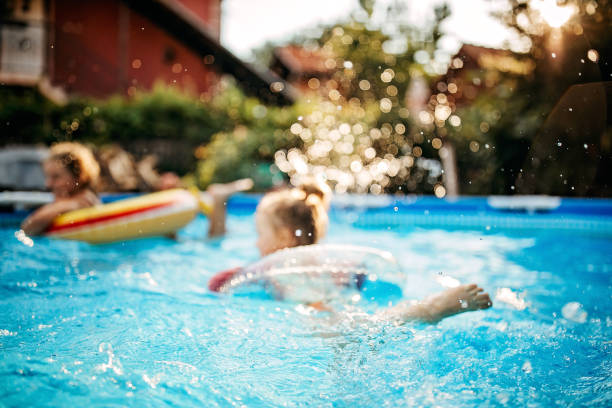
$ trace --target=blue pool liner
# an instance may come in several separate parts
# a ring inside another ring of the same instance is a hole
[[[612,199],[588,198],[563,198],[547,197],[557,203],[549,208],[541,208],[529,205],[530,198],[518,196],[505,198],[511,203],[515,201],[528,204],[503,208],[491,204],[494,197],[464,197],[449,199],[440,199],[430,196],[389,196],[346,195],[334,197],[330,211],[331,217],[341,222],[347,222],[355,226],[376,228],[412,225],[420,227],[450,227],[495,229],[499,228],[584,230],[593,231],[612,232]],[[242,216],[254,212],[263,194],[243,194],[234,195],[228,202],[228,212]],[[27,211],[0,213],[0,224],[16,224],[27,215]],[[139,195],[135,193],[127,194],[103,194],[101,198],[104,204]],[[536,202],[543,197],[532,197]]]

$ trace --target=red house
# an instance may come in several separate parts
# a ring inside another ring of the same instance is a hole
[[[0,5],[1,21],[0,83],[4,85],[34,85],[42,81],[66,93],[102,97],[117,93],[130,94],[139,89],[150,89],[154,82],[161,80],[198,95],[206,95],[218,81],[220,74],[232,74],[245,91],[269,103],[286,104],[292,102],[292,96],[285,83],[270,71],[260,72],[243,62],[219,44],[220,22],[220,0],[11,0]]]
[[[295,44],[290,44],[285,46],[275,48],[273,54],[272,60],[270,64],[270,69],[290,84],[296,89],[302,92],[311,92],[314,90],[324,90],[326,84],[332,77],[335,71],[334,66],[330,67],[327,61],[335,61],[335,56],[320,49],[310,50]]]
[[[495,87],[498,81],[497,76],[489,73],[502,72],[518,76],[529,75],[536,65],[530,60],[518,54],[505,50],[488,48],[469,44],[464,44],[452,58],[447,73],[435,85],[436,89],[432,90],[434,99],[438,92],[447,91],[453,102],[459,105],[471,103],[482,89]]]

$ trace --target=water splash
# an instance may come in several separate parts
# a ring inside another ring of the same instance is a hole
[[[527,303],[524,299],[520,298],[518,294],[514,292],[509,288],[504,287],[497,290],[495,300],[499,302],[507,304],[520,311],[525,309],[527,307]]]
[[[438,274],[435,279],[442,286],[448,288],[452,288],[456,287],[460,285],[460,281],[450,276],[442,274]]]
[[[118,375],[123,375],[123,369],[119,359],[114,355],[112,345],[109,343],[100,343],[98,350],[101,353],[106,353],[109,360],[105,363],[100,364],[96,366],[96,369],[102,372],[107,372],[105,371],[111,370]]]
[[[578,302],[569,302],[563,306],[562,311],[562,316],[566,319],[578,323],[585,323],[587,319],[587,313],[584,309],[582,304]]]

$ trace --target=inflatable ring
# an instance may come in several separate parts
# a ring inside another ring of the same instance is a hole
[[[71,211],[61,215],[56,218],[46,232],[46,236],[65,239],[85,241],[91,243],[105,243],[154,236],[166,235],[175,232],[192,221],[200,210],[206,210],[207,206],[199,195],[183,189],[174,189],[154,193],[87,208]]]
[[[209,281],[209,290],[221,293],[232,293],[251,286],[264,288],[278,298],[304,302],[308,302],[337,297],[348,289],[361,291],[370,282],[375,282],[380,279],[392,284],[401,292],[401,288],[404,284],[405,276],[401,271],[395,258],[389,252],[363,246],[328,244],[316,244],[285,249],[275,252],[248,266],[218,273]]]

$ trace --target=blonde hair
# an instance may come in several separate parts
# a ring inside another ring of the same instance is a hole
[[[330,198],[327,190],[316,183],[305,183],[295,188],[268,193],[264,196],[259,205],[257,211],[264,214],[275,229],[286,228],[295,232],[295,242],[296,246],[315,244],[326,234],[328,222],[327,207]]]
[[[79,189],[90,188],[94,188],[99,176],[100,168],[90,149],[80,143],[72,142],[62,142],[52,146],[50,150],[50,155],[47,159],[47,162],[55,161],[60,163],[78,182]]]
[[[328,184],[321,180],[313,176],[302,176],[297,184],[299,189],[303,191],[307,194],[314,194],[319,196],[326,210],[329,210],[332,195],[332,191]]]

